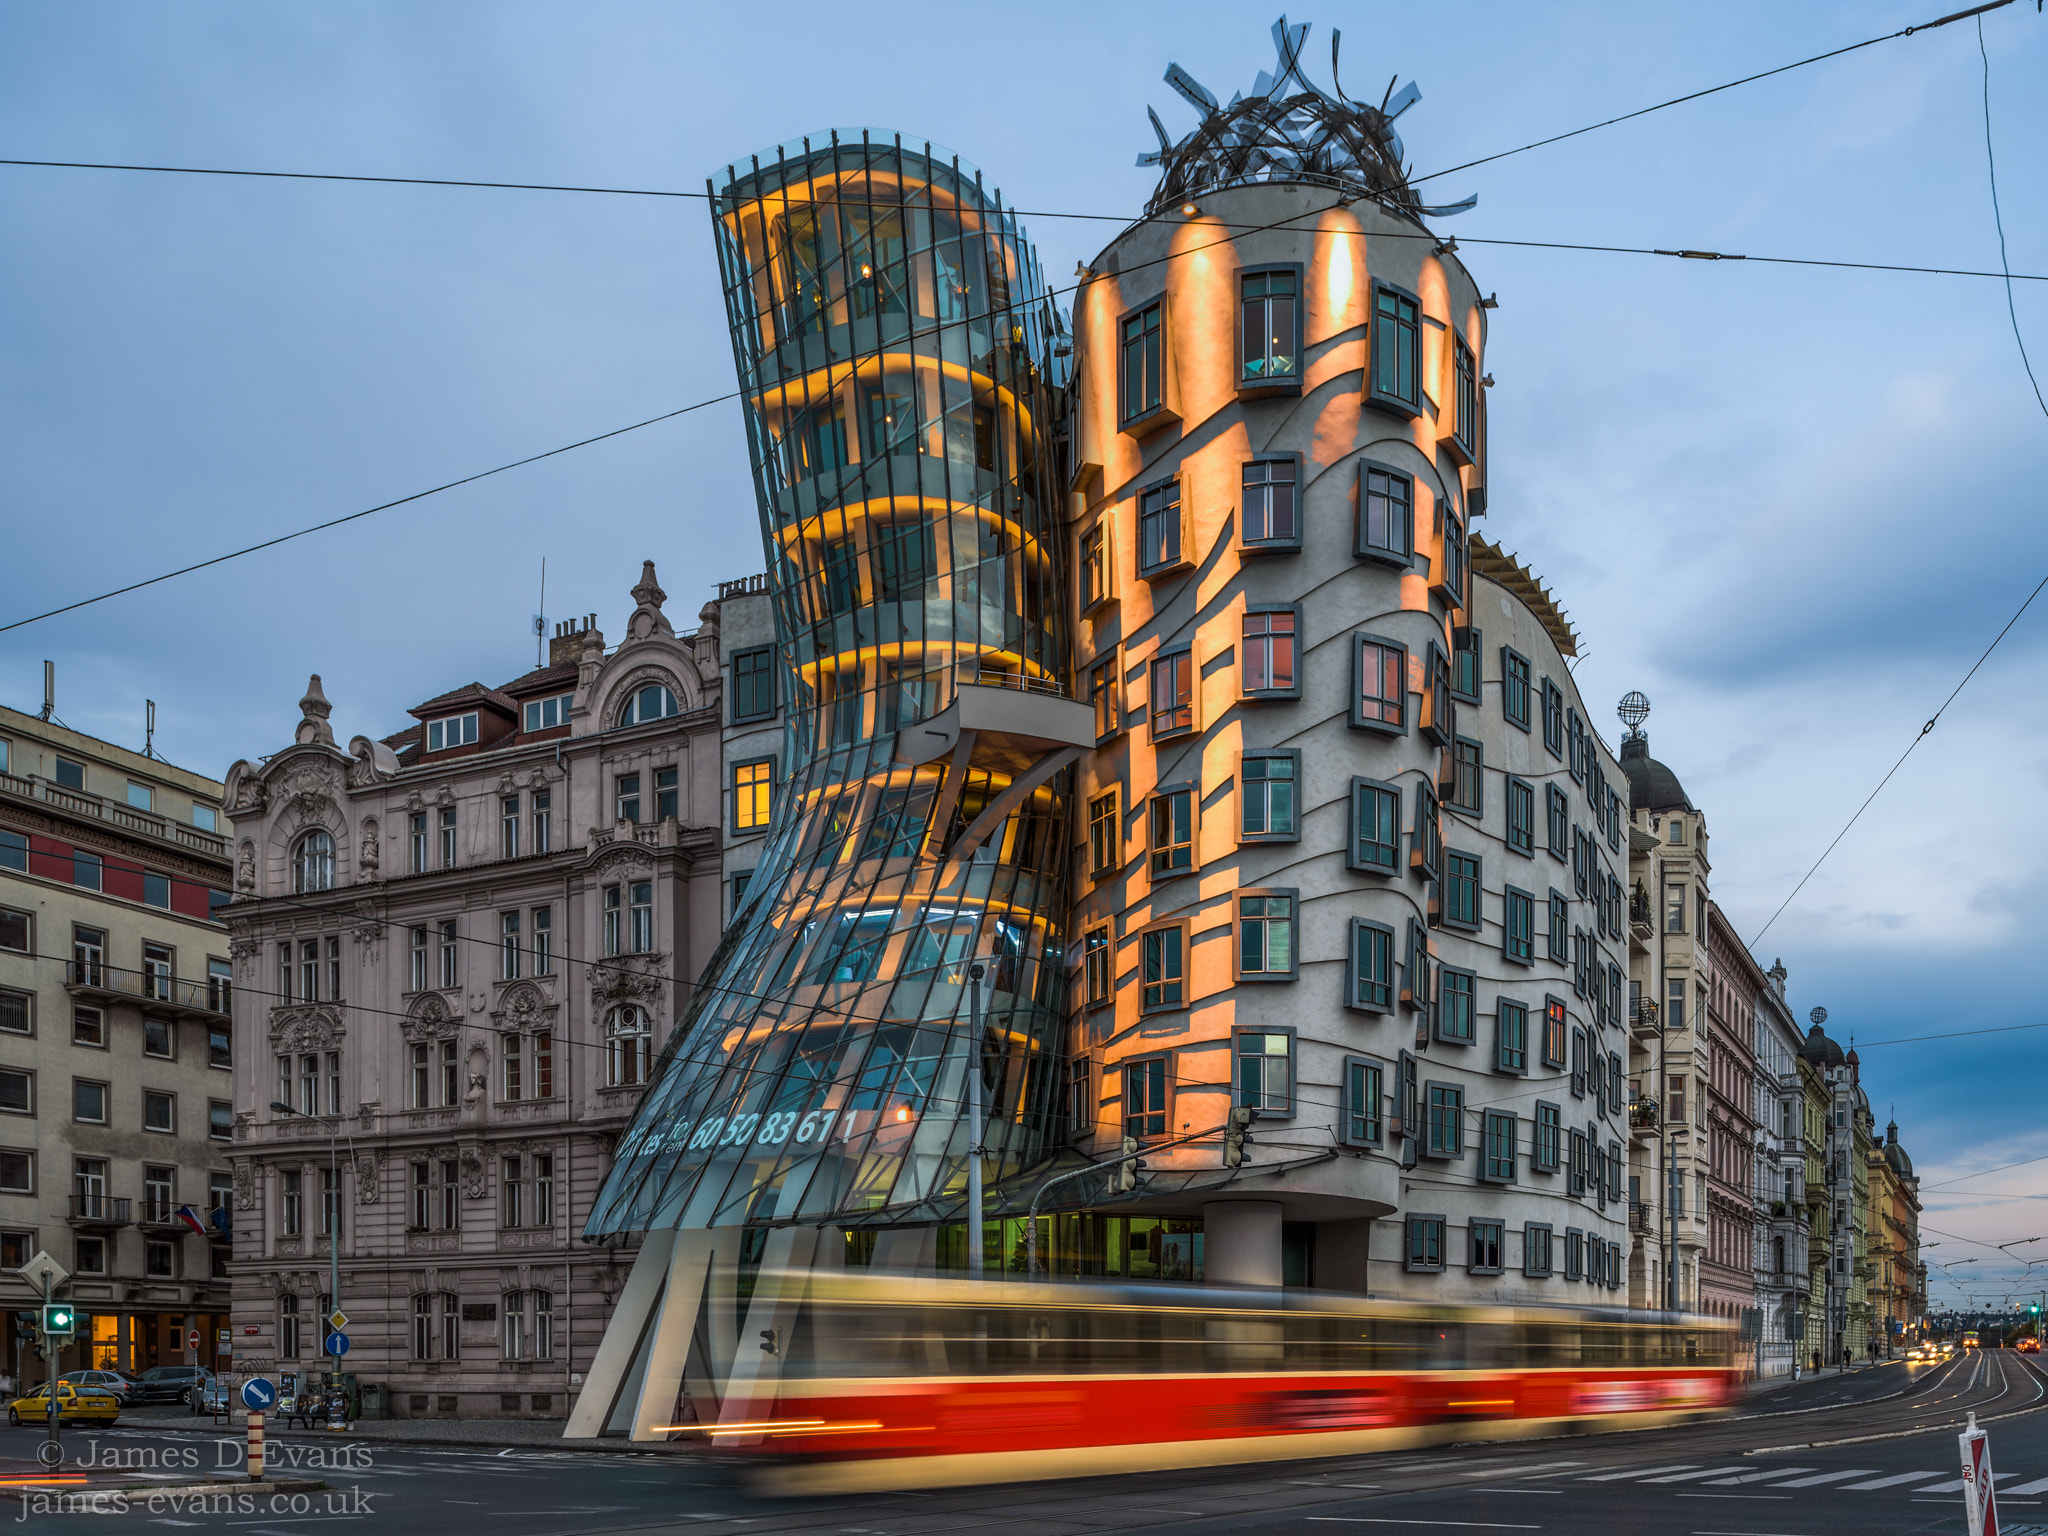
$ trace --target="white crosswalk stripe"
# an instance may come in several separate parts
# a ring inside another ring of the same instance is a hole
[[[1685,1469],[1694,1464],[1672,1464],[1672,1465],[1641,1468],[1631,1468],[1627,1470],[1584,1477],[1577,1480],[1597,1482],[1625,1480],[1661,1472],[1671,1472]]]
[[[1668,1476],[1660,1476],[1641,1479],[1644,1484],[1663,1484],[1690,1481],[1722,1474],[1735,1473],[1745,1469],[1740,1466],[1725,1466],[1684,1472]]]
[[[1785,1467],[1781,1466],[1724,1478],[1716,1479],[1706,1486],[1728,1486],[1761,1482],[1780,1477],[1789,1477],[1817,1470],[1805,1467]]]
[[[1960,1478],[1912,1490],[1915,1494],[1960,1492],[1966,1484]],[[2015,1473],[1993,1473],[1994,1485],[2001,1485],[2008,1479],[2020,1475]]]
[[[1881,1489],[1941,1476],[1939,1471],[1917,1471],[1873,1479],[1868,1481],[1846,1485],[1847,1491],[1857,1491]]]
[[[2001,1488],[2001,1492],[2017,1495],[2024,1494],[2034,1494],[2048,1491],[2048,1478],[2042,1478],[2025,1484],[2010,1488]]]
[[[1775,1484],[1776,1488],[1800,1488],[1818,1486],[1839,1481],[1847,1478],[1866,1476],[1880,1469],[1851,1469],[1843,1471],[1832,1472]]]

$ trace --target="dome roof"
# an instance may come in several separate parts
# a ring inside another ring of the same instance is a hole
[[[1669,768],[1648,755],[1647,737],[1638,730],[1625,736],[1620,746],[1619,763],[1630,784],[1630,810],[1662,811],[1676,809],[1690,812],[1694,809],[1676,776]]]
[[[1895,1120],[1888,1125],[1883,1153],[1887,1162],[1901,1178],[1910,1178],[1914,1176],[1912,1160],[1898,1140],[1898,1128]]]
[[[1821,1026],[1816,1024],[1811,1027],[1800,1049],[1800,1056],[1823,1070],[1845,1065],[1845,1056],[1840,1046],[1825,1034]]]

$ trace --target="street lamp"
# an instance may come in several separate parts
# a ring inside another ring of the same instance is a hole
[[[321,1214],[329,1227],[330,1269],[329,1316],[340,1312],[339,1275],[339,1248],[342,1224],[342,1185],[339,1177],[336,1132],[333,1124],[307,1114],[284,1102],[273,1100],[269,1106],[272,1112],[291,1117],[314,1120],[326,1129],[330,1144],[331,1209],[323,1198]],[[330,1390],[339,1385],[339,1356],[329,1353],[328,1373]],[[323,1332],[323,1353],[327,1335]]]

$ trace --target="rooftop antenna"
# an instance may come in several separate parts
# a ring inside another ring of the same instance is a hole
[[[55,695],[55,672],[54,661],[46,659],[44,663],[44,700],[40,715],[42,721],[49,722],[54,719]]]
[[[144,756],[154,758],[153,741],[156,719],[156,707],[153,700],[146,700],[146,732]]]
[[[540,578],[540,611],[534,616],[532,625],[536,638],[536,667],[546,666],[545,613],[545,556],[541,559]]]

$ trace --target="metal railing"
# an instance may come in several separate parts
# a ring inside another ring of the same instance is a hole
[[[1659,1112],[1657,1103],[1653,1099],[1637,1098],[1628,1102],[1628,1122],[1631,1129],[1655,1129],[1659,1123]]]
[[[231,1009],[232,982],[224,978],[183,979],[157,970],[132,970],[108,965],[102,961],[73,959],[67,963],[66,986],[114,994],[126,999],[165,1003],[175,1007],[225,1016]]]
[[[766,572],[732,580],[722,580],[718,585],[718,598],[722,600],[753,595],[762,595],[769,592],[769,578]]]
[[[127,1197],[112,1197],[101,1194],[74,1194],[70,1198],[70,1216],[72,1220],[126,1225],[132,1222],[132,1200]]]
[[[0,772],[0,793],[41,802],[76,815],[81,815],[225,862],[229,854],[226,837],[176,822],[167,817],[130,806],[86,791],[67,788],[45,780]]]

